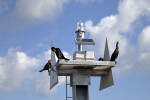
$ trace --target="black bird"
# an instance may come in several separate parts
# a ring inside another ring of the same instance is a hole
[[[47,70],[48,70],[48,74],[49,72],[50,67],[51,69],[51,60],[48,60],[48,61],[42,70],[38,71],[41,72]]]
[[[119,54],[119,47],[118,46],[119,42],[117,40],[116,47],[116,48],[113,53],[111,57],[110,61],[115,61],[116,63],[115,59],[116,60]]]
[[[60,49],[58,48],[53,47],[50,49],[54,52],[55,52],[56,55],[58,59],[63,59],[68,60],[70,59],[65,58]]]
[[[103,58],[100,57],[98,60],[99,61],[103,61]]]

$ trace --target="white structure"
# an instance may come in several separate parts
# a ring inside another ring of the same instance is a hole
[[[91,83],[90,77],[93,76],[101,76],[100,89],[101,90],[106,88],[114,84],[112,74],[111,68],[115,66],[115,62],[110,62],[109,52],[108,47],[107,38],[106,41],[104,53],[104,61],[94,61],[94,52],[92,51],[83,51],[82,49],[82,45],[95,45],[94,40],[92,39],[84,39],[84,33],[85,33],[82,22],[79,22],[77,25],[77,32],[76,30],[77,38],[75,39],[75,43],[78,44],[78,51],[75,51],[73,56],[73,60],[66,61],[64,60],[58,60],[60,61],[56,63],[54,59],[56,59],[55,58],[52,50],[52,55],[51,60],[54,62],[51,62],[53,66],[52,66],[54,70],[51,71],[51,88],[52,88],[58,83],[57,79],[58,81],[57,75],[60,76],[70,76],[70,85],[72,88],[73,100],[89,100],[89,91],[88,87]]]

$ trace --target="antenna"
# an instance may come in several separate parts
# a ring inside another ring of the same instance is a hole
[[[51,47],[54,47],[53,38],[53,34],[52,36],[51,43]]]

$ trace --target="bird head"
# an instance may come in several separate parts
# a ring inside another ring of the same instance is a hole
[[[118,45],[119,43],[117,40],[116,44]]]
[[[53,47],[50,49],[54,52],[56,52],[56,51],[55,47]]]
[[[117,40],[116,45],[117,50],[119,47],[118,46],[119,42]]]
[[[51,63],[51,60],[48,60],[48,63]]]

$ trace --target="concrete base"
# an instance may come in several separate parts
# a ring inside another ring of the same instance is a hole
[[[94,52],[92,51],[76,51],[73,55],[73,59],[76,60],[94,60]]]

